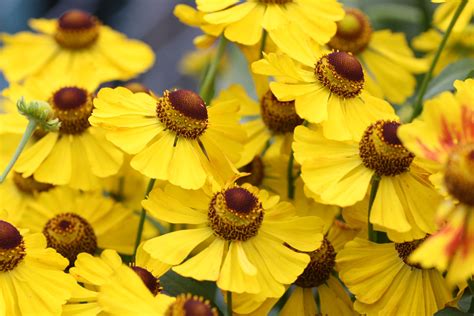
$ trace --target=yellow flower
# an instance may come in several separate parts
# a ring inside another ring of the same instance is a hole
[[[336,0],[305,1],[299,0],[264,0],[260,1],[248,0],[242,2],[238,0],[230,0],[217,2],[212,0],[196,0],[198,10],[202,12],[206,13],[203,18],[207,23],[214,25],[225,25],[224,35],[231,41],[246,45],[254,45],[260,40],[264,29],[270,33],[275,29],[286,25],[289,23],[295,23],[303,34],[310,37],[321,44],[327,43],[336,31],[336,26],[335,22],[339,20],[344,16],[344,12],[340,3]]]
[[[104,196],[99,192],[91,192],[83,193],[64,187],[59,187],[46,192],[40,193],[34,202],[30,203],[21,220],[23,226],[35,232],[43,232],[49,245],[70,260],[71,266],[80,252],[87,252],[93,254],[99,248],[103,249],[110,248],[126,254],[132,254],[138,223],[138,218],[132,211]]]
[[[405,145],[414,153],[431,161],[434,169],[438,172],[431,177],[432,182],[452,199],[441,206],[438,213],[438,219],[442,224],[441,230],[426,242],[414,256],[413,260],[419,261],[424,267],[436,267],[443,271],[448,268],[448,279],[451,284],[464,280],[474,273],[474,266],[469,258],[474,256],[473,222],[474,202],[473,196],[474,186],[474,86],[474,80],[455,81],[456,93],[446,92],[426,102],[421,116],[411,123],[400,128],[399,135]],[[419,255],[428,253],[437,254],[424,257]]]
[[[434,212],[441,198],[428,180],[429,172],[424,169],[424,164],[406,149],[402,145],[396,134],[401,123],[394,120],[380,120],[368,126],[359,141],[336,141],[328,139],[322,135],[320,129],[313,127],[309,128],[302,126],[296,128],[293,147],[296,161],[302,165],[302,178],[308,190],[306,193],[320,202],[327,204],[333,204],[343,207],[350,206],[363,199],[368,192],[371,180],[375,176],[380,177],[380,183],[370,216],[370,222],[391,234],[396,241],[404,241],[422,238],[427,233],[435,232]]]
[[[198,11],[192,7],[184,4],[179,4],[175,6],[173,13],[181,22],[189,26],[195,27],[199,27],[205,34],[197,36],[194,40],[195,46],[199,48],[208,48],[215,42],[217,38],[223,31],[225,25],[215,25],[207,23],[204,19],[204,13]]]
[[[407,98],[413,94],[416,84],[415,75],[423,72],[427,70],[427,63],[423,60],[416,59],[408,45],[404,33],[394,33],[389,30],[381,30],[373,31],[368,17],[361,10],[351,8],[346,10],[346,14],[343,20],[337,23],[337,33],[328,44],[332,50],[350,52],[360,60],[365,74],[366,90],[375,96],[386,99],[391,102],[398,104],[402,104]]]
[[[74,291],[79,287],[72,276],[67,274],[63,271],[68,265],[68,260],[59,255],[54,249],[46,248],[46,238],[40,233],[29,234],[10,223],[6,214],[0,210],[0,303],[2,315],[60,315],[64,303],[72,297]]]
[[[279,203],[279,198],[249,185],[229,185],[216,192],[206,189],[195,191],[188,191],[168,185],[164,190],[158,189],[153,190],[148,199],[143,202],[143,206],[149,211],[151,216],[171,223],[197,225],[197,227],[165,234],[145,242],[144,249],[153,257],[167,264],[176,265],[173,270],[184,276],[200,280],[217,281],[217,285],[223,290],[239,293],[261,293],[267,297],[280,297],[284,291],[284,284],[292,283],[303,270],[309,262],[309,255],[292,251],[286,244],[301,251],[312,251],[318,248],[322,239],[322,222],[318,217],[296,217],[294,209],[290,203],[284,202]],[[204,242],[208,245],[191,258],[186,260],[191,251]]]
[[[14,170],[20,173],[26,178],[33,176],[36,181],[58,185],[68,185],[74,188],[85,190],[99,189],[101,185],[101,179],[116,174],[122,164],[123,154],[106,139],[101,130],[91,127],[88,120],[93,108],[92,99],[98,82],[88,76],[82,77],[72,77],[68,75],[62,77],[43,80],[36,78],[27,79],[23,85],[14,83],[2,93],[14,102],[22,96],[29,100],[33,99],[47,101],[51,104],[55,117],[59,118],[61,126],[58,132],[51,132],[47,133],[39,129],[34,134],[30,141],[31,146],[24,150],[15,165]],[[27,120],[17,113],[15,114],[8,114],[1,120],[9,120],[11,124],[27,126]]]
[[[437,3],[443,3],[436,10],[433,17],[433,24],[438,28],[445,31],[448,27],[452,19],[455,12],[459,6],[459,4],[462,2],[458,0],[432,0],[432,2]],[[457,20],[454,27],[454,31],[460,31],[470,22],[474,12],[474,1],[468,1],[466,6],[461,14]]]
[[[335,260],[337,252],[349,241],[354,238],[354,230],[350,229],[344,224],[333,217],[329,217],[324,221],[326,225],[325,232],[326,235],[320,248],[310,253],[311,261],[300,276],[296,280],[288,291],[290,295],[288,299],[282,308],[279,315],[286,316],[312,316],[320,314],[323,315],[355,315],[350,298],[344,288],[335,276]],[[245,294],[234,294],[234,311],[242,315],[267,315],[272,306],[277,303],[277,299],[271,298],[267,299],[264,295]],[[313,292],[316,287],[319,298],[318,308]]]
[[[420,243],[420,239],[412,242],[378,244],[357,238],[346,244],[345,248],[338,253],[336,260],[340,278],[356,298],[354,305],[355,310],[362,314],[370,315],[432,315],[444,307],[446,303],[450,301],[452,296],[441,273],[433,269],[424,270],[418,266],[407,263],[407,258]]]
[[[448,65],[464,58],[474,57],[474,24],[470,24],[458,32],[453,32],[448,39],[447,43],[440,56],[437,64],[434,70],[434,74],[438,74]],[[417,50],[426,53],[426,58],[429,62],[433,59],[437,49],[442,40],[443,34],[435,29],[431,29],[421,34],[413,39],[413,47]]]
[[[123,34],[119,33],[104,25],[95,17],[86,12],[78,10],[69,10],[58,19],[31,19],[30,26],[39,33],[20,32],[14,35],[2,34],[0,38],[5,46],[0,51],[0,67],[8,81],[19,81],[32,76],[39,76],[46,80],[50,79],[52,75],[73,74],[83,76],[88,66],[100,70],[94,74],[95,79],[101,82],[118,79],[124,80],[132,78],[150,68],[154,61],[154,54],[148,46],[140,41],[127,39]]]
[[[148,177],[168,181],[183,188],[196,189],[202,187],[209,176],[214,180],[220,182],[232,177],[236,171],[233,164],[239,160],[245,133],[238,124],[237,112],[239,107],[238,102],[214,102],[208,108],[198,94],[188,90],[165,91],[162,97],[157,99],[145,93],[133,93],[122,87],[113,89],[105,88],[100,90],[98,96],[94,101],[95,108],[90,121],[92,125],[106,129],[107,138],[126,152],[135,156],[131,161],[132,167]]]
[[[370,123],[379,119],[395,118],[393,109],[386,101],[372,96],[364,90],[365,82],[363,69],[357,58],[347,52],[333,52],[326,53],[310,41],[299,41],[291,37],[292,30],[290,26],[279,32],[287,36],[281,43],[274,41],[281,48],[283,42],[286,47],[281,49],[292,55],[269,53],[264,59],[254,63],[252,68],[254,72],[276,77],[277,81],[269,84],[273,94],[281,101],[290,101],[295,100],[296,113],[302,118],[312,123],[322,123],[324,134],[328,138],[340,140],[351,139],[359,139],[365,128]]]
[[[115,250],[107,249],[101,252],[100,257],[95,257],[88,253],[82,253],[78,255],[74,265],[69,272],[81,283],[88,288],[96,292],[96,296],[101,291],[101,287],[108,282],[116,273],[120,273],[123,269],[124,265],[121,258]],[[135,262],[131,268],[141,279],[150,292],[155,296],[159,295],[161,296],[165,295],[158,278],[168,270],[169,266],[152,259],[140,246],[137,251]],[[63,307],[63,315],[73,315],[79,309],[83,310],[87,308],[98,312],[102,310],[102,306],[97,301],[97,296],[85,303],[80,301],[79,304],[68,304]]]

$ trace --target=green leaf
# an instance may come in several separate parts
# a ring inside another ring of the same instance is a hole
[[[453,84],[455,80],[463,80],[474,77],[474,58],[466,58],[451,64],[444,68],[442,72],[430,82],[426,93],[424,97],[425,100],[433,97],[444,91],[453,91]]]
[[[222,306],[217,306],[216,301],[216,296],[217,288],[215,282],[203,281],[198,281],[191,278],[187,278],[180,275],[171,270],[168,271],[168,272],[159,278],[161,285],[166,293],[172,296],[176,296],[180,294],[184,294],[189,293],[200,296],[210,301],[213,306],[218,308],[220,315]]]

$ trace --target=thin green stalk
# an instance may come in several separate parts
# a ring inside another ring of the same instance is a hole
[[[370,221],[370,216],[372,208],[378,189],[381,178],[377,175],[375,173],[371,180],[371,188],[369,200],[368,211],[368,237],[370,241],[377,242],[377,233],[373,230],[373,226],[371,222]]]
[[[24,149],[30,138],[33,134],[38,124],[37,124],[36,120],[30,119],[28,124],[18,146],[17,147],[14,154],[4,171],[0,177],[0,183],[3,183]]]
[[[432,78],[433,72],[438,62],[440,57],[443,50],[446,45],[448,39],[457,20],[468,2],[468,0],[462,0],[459,6],[455,12],[451,21],[436,52],[432,62],[428,71],[425,75],[422,82],[419,90],[415,100],[413,111],[410,121],[417,117],[422,112],[423,104],[423,98],[427,90],[429,82]]]
[[[141,241],[144,225],[144,224],[146,217],[146,210],[142,207],[139,221],[137,233],[135,243],[133,255],[133,261],[135,261],[135,259],[138,247]],[[148,183],[144,196],[146,199],[153,188],[156,180],[154,179],[150,179]]]
[[[265,50],[266,46],[267,37],[268,35],[267,31],[263,29],[262,34],[261,44],[260,49],[260,59],[263,58],[263,54]]]
[[[295,182],[293,171],[294,173],[294,154],[293,149],[290,153],[290,157],[289,158],[287,171],[288,193],[288,198],[292,200],[294,199],[295,193],[295,189],[294,180]]]
[[[208,105],[212,97],[213,92],[215,77],[217,72],[218,66],[226,47],[228,41],[222,36],[218,45],[217,52],[210,64],[207,72],[200,89],[200,95]]]
[[[232,306],[232,293],[231,291],[227,291],[226,295],[227,297],[227,314],[228,316],[232,316],[233,314],[232,309],[233,311]]]

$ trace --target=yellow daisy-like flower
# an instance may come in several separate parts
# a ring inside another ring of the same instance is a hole
[[[60,120],[61,126],[58,132],[47,133],[38,129],[33,135],[30,146],[24,150],[15,165],[14,170],[22,174],[26,178],[33,176],[36,181],[58,185],[68,185],[74,188],[85,190],[99,189],[101,185],[101,179],[117,173],[122,163],[123,155],[120,150],[107,141],[101,130],[90,126],[88,119],[92,112],[93,106],[92,101],[98,82],[88,76],[82,77],[72,77],[68,75],[55,79],[41,80],[37,78],[28,79],[23,85],[14,83],[2,93],[14,102],[23,96],[28,100],[40,100],[49,102],[56,117]],[[26,118],[17,113],[13,114],[7,114],[3,120],[9,120],[25,127],[27,123]]]
[[[49,80],[52,75],[70,74],[82,76],[88,67],[92,67],[101,71],[93,73],[96,79],[101,82],[118,79],[125,80],[134,77],[150,68],[154,61],[154,53],[147,45],[139,41],[130,39],[106,26],[102,25],[98,19],[89,13],[78,10],[71,10],[66,12],[59,19],[31,19],[30,25],[37,33],[23,32],[13,35],[2,34],[0,38],[4,45],[0,52],[0,69],[9,81],[19,81],[32,76],[37,76]]]
[[[386,99],[397,104],[402,104],[407,98],[413,94],[416,86],[415,74],[421,73],[427,70],[427,63],[423,60],[416,59],[408,45],[404,33],[394,33],[389,30],[383,30],[373,31],[369,19],[362,11],[349,7],[343,20],[337,23],[337,34],[329,41],[328,45],[332,50],[350,52],[360,60],[365,74],[365,87],[368,92],[375,96]]]
[[[69,271],[78,281],[88,288],[97,292],[101,292],[101,287],[108,282],[117,273],[121,273],[123,264],[121,258],[115,250],[108,249],[103,251],[99,257],[95,257],[87,253],[82,253],[78,255],[74,266]],[[142,280],[144,284],[154,296],[165,296],[158,278],[166,272],[171,267],[152,259],[140,246],[137,251],[135,261],[131,268]],[[95,310],[96,314],[103,310],[96,298],[90,300],[86,303],[82,302],[78,304],[68,304],[63,307],[63,315],[76,315],[76,313],[85,309],[90,310]],[[167,298],[161,299],[166,302]]]
[[[10,223],[6,214],[0,211],[0,314],[5,315],[60,315],[64,303],[72,297],[73,293],[78,286],[73,277],[65,273],[64,269],[68,266],[68,260],[59,255],[54,249],[46,248],[46,238],[40,233],[29,234]]]
[[[247,0],[243,1],[237,0],[216,1],[212,0],[196,0],[197,8],[200,11],[206,13],[203,18],[207,23],[215,25],[225,25],[224,35],[231,41],[246,45],[255,45],[261,38],[264,30],[270,33],[275,29],[286,25],[289,23],[296,23],[302,32],[316,41],[321,44],[326,44],[336,31],[336,21],[340,20],[344,16],[344,12],[340,3],[336,0],[307,1],[303,0]]]
[[[107,138],[126,152],[133,155],[131,166],[148,177],[168,181],[183,188],[196,189],[201,188],[210,175],[214,181],[222,182],[234,175],[236,171],[233,164],[239,160],[246,134],[239,125],[237,113],[240,105],[235,101],[223,102],[213,102],[209,108],[198,94],[188,90],[165,91],[162,97],[156,98],[145,93],[133,93],[122,86],[114,89],[106,88],[100,90],[94,102],[95,108],[90,119],[91,124],[105,129]]]
[[[335,270],[335,263],[336,253],[343,248],[346,243],[354,238],[356,231],[351,229],[346,225],[330,216],[326,216],[325,221],[325,227],[324,231],[326,235],[320,248],[310,253],[311,261],[289,290],[291,294],[285,304],[282,308],[279,315],[286,316],[292,316],[337,315],[355,315],[350,298],[338,279],[334,276]],[[234,311],[241,315],[268,315],[269,311],[278,300],[273,298],[268,299],[263,295],[245,294],[235,294],[233,302],[235,307]],[[315,297],[315,288],[318,294],[319,300],[318,308]]]
[[[422,238],[428,233],[434,232],[436,228],[434,217],[435,210],[441,198],[434,189],[428,179],[430,173],[423,168],[423,163],[404,147],[397,136],[397,131],[400,125],[399,121],[391,120],[380,120],[368,126],[359,141],[336,141],[328,139],[322,135],[320,129],[313,127],[309,128],[302,126],[296,128],[293,147],[296,161],[302,165],[302,177],[307,189],[307,193],[318,201],[327,204],[333,204],[343,207],[350,206],[363,199],[367,194],[371,181],[374,176],[380,177],[380,182],[370,216],[370,222],[391,234],[392,238],[398,242]]]
[[[448,27],[461,1],[457,0],[432,0],[432,2],[437,3],[443,3],[436,10],[433,17],[433,24],[442,30],[446,30]],[[458,18],[454,27],[454,31],[461,31],[471,20],[474,13],[474,1],[468,1],[466,6],[461,14]]]
[[[434,234],[414,255],[413,260],[419,261],[425,267],[435,267],[443,271],[448,269],[448,279],[451,285],[463,280],[474,273],[474,266],[472,259],[474,255],[474,234],[473,229],[474,215],[474,201],[473,197],[474,183],[474,80],[455,81],[456,93],[446,92],[433,99],[426,102],[421,116],[411,123],[400,128],[399,135],[405,145],[414,153],[433,162],[433,166],[438,172],[430,179],[456,202],[447,202],[441,206],[438,215],[439,222],[447,222],[438,233]],[[424,257],[420,255],[428,253],[437,254]]]
[[[217,285],[223,290],[238,293],[261,293],[267,297],[280,297],[285,289],[283,284],[292,283],[308,264],[310,259],[309,255],[295,252],[285,245],[290,246],[301,251],[313,251],[320,246],[322,239],[322,221],[315,216],[296,217],[294,209],[290,203],[284,202],[279,203],[279,198],[249,185],[229,185],[216,192],[208,190],[188,191],[168,185],[164,190],[155,189],[143,204],[153,217],[172,223],[181,224],[198,225],[198,227],[165,234],[145,242],[144,248],[151,256],[171,265],[177,265],[172,269],[181,275],[200,280],[217,281]],[[186,259],[192,250],[206,241],[206,245],[190,259]]]
[[[407,262],[407,258],[420,244],[422,240],[416,240],[412,242],[378,244],[357,238],[349,243],[337,255],[336,262],[340,278],[356,298],[354,305],[355,310],[362,314],[369,315],[432,315],[445,306],[452,298],[450,291],[441,273],[434,269],[425,269]]]
[[[105,197],[99,192],[91,192],[83,193],[64,187],[59,187],[46,192],[40,193],[35,202],[30,203],[21,221],[23,226],[35,232],[43,232],[50,247],[54,248],[65,257],[69,259],[72,266],[79,253],[84,252],[93,254],[99,249],[111,248],[126,254],[132,254],[138,223],[138,217],[130,210],[109,198]]]
[[[312,123],[321,123],[326,137],[339,140],[354,139],[359,139],[367,125],[379,119],[387,119],[395,117],[393,108],[385,101],[371,95],[364,90],[365,78],[362,66],[356,57],[346,52],[333,52],[326,53],[309,41],[299,41],[291,37],[292,30],[289,25],[285,30],[279,30],[286,38],[280,42],[274,41],[281,48],[283,44],[287,47],[282,50],[292,55],[269,53],[264,59],[254,63],[252,67],[254,72],[276,77],[277,81],[270,84],[271,91],[281,101],[290,101],[295,100],[296,113],[302,118]]]
[[[435,75],[439,73],[448,65],[464,58],[470,58],[474,57],[474,24],[469,24],[460,31],[451,33],[435,67],[434,72]],[[421,34],[413,39],[413,46],[416,50],[427,53],[425,57],[430,62],[434,57],[437,49],[442,40],[443,34],[435,29],[431,29]]]

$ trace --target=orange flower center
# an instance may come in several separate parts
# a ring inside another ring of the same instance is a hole
[[[159,280],[151,273],[148,270],[138,266],[133,266],[131,267],[134,271],[141,279],[145,285],[155,297],[163,289],[161,288]]]
[[[366,130],[359,144],[359,154],[365,167],[374,170],[379,176],[393,176],[401,174],[409,170],[409,168],[415,156],[403,146],[397,135],[397,130],[401,123],[394,121],[385,121],[381,120],[369,126]]]
[[[474,206],[474,143],[467,143],[469,144],[458,145],[450,154],[445,170],[444,182],[449,193],[462,203],[470,206]]]
[[[63,87],[56,91],[49,100],[50,103],[54,111],[55,115],[61,122],[60,133],[67,134],[79,134],[85,131],[90,125],[88,120],[93,110],[93,101],[92,103],[93,96],[87,90],[77,87]]]
[[[345,52],[333,52],[320,58],[315,67],[315,74],[319,81],[333,93],[343,98],[353,98],[360,94],[364,85],[364,74],[360,63],[357,58],[350,54]]]
[[[217,310],[211,307],[210,302],[201,297],[189,294],[181,294],[176,297],[175,302],[169,306],[166,312],[165,311],[165,316],[217,316],[218,314]]]
[[[294,128],[299,125],[303,123],[303,119],[302,119],[296,114],[295,105],[294,101],[286,102],[279,101],[269,89],[266,94],[262,98],[260,103],[261,107],[261,112],[262,118],[267,127],[275,134],[280,134],[289,133],[293,132]]]
[[[71,49],[82,49],[87,48],[94,44],[99,37],[100,23],[96,17],[86,12],[79,10],[71,10],[64,13],[58,20],[56,32],[54,37],[57,43],[64,48]]]
[[[334,248],[327,238],[324,239],[319,249],[308,253],[311,257],[311,261],[300,276],[299,276],[295,282],[296,285],[305,288],[311,288],[319,286],[325,283],[329,278],[335,266],[335,262],[336,254]]]
[[[43,229],[43,233],[46,238],[48,246],[53,248],[69,260],[70,264],[72,265],[76,259],[77,255],[82,252],[94,254],[97,248],[97,238],[93,228],[87,220],[74,213],[61,213],[49,220],[45,225]]]
[[[17,228],[11,224],[5,221],[0,220],[0,271],[3,272],[11,271],[22,261],[26,254],[24,242],[23,238]]]
[[[365,50],[370,41],[372,33],[372,29],[368,17],[361,11],[357,9],[351,8],[346,10],[346,14],[342,21],[337,22],[337,31],[335,35],[328,44],[329,47],[337,51],[342,51],[357,54]]]
[[[161,98],[158,99],[156,112],[159,119],[166,127],[168,129],[174,132],[178,135],[190,139],[196,139],[204,133],[208,125],[208,111],[205,103],[199,95],[192,91],[188,90],[176,90],[171,92],[166,90]]]
[[[215,194],[210,204],[208,214],[209,225],[213,230],[215,234],[226,240],[233,240],[244,241],[253,237],[257,234],[263,220],[264,212],[261,203],[256,196],[243,187],[235,186],[224,190]]]

